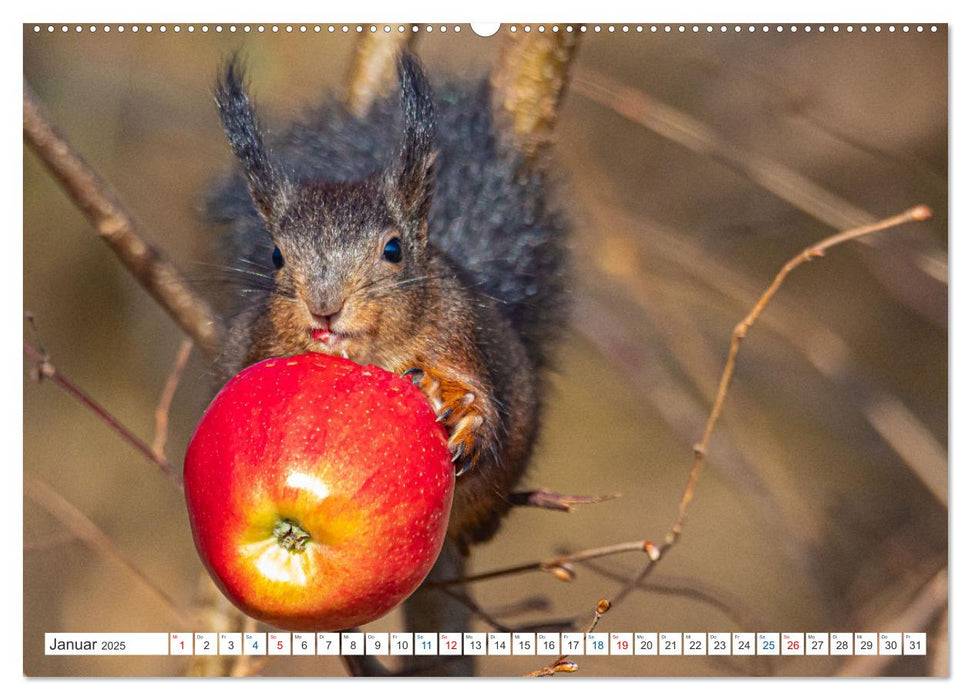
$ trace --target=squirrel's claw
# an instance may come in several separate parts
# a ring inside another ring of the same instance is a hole
[[[449,446],[453,453],[452,460],[453,464],[460,460],[464,451],[464,444],[458,444],[453,446],[450,441]]]
[[[450,406],[446,407],[443,411],[448,411],[448,417],[444,422],[451,428],[451,434],[448,445],[453,455],[453,463],[460,465],[455,476],[460,476],[470,470],[478,461],[482,439],[481,430],[484,423],[484,418],[476,404],[474,395],[467,393]]]
[[[413,367],[403,372],[403,376],[411,380],[413,384],[423,392],[432,405],[436,413],[440,413],[443,403],[439,382],[423,369],[417,367]]]
[[[457,465],[457,477],[466,473],[476,465],[480,456],[484,439],[483,428],[486,422],[484,410],[486,409],[466,384],[457,382],[446,376],[439,380],[429,371],[414,367],[403,373],[424,393],[437,413],[437,421],[445,425],[449,433],[448,446],[452,454],[452,462]]]

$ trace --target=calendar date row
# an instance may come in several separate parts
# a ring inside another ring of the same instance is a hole
[[[896,632],[760,632],[756,633],[738,632],[528,632],[403,633],[365,632],[319,633],[261,632],[245,633],[173,632],[163,633],[103,634],[95,633],[49,633],[45,635],[45,654],[50,655],[335,655],[354,656],[470,655],[511,656],[527,655],[702,656],[730,656],[774,655],[785,656],[884,655],[926,655],[926,633]]]

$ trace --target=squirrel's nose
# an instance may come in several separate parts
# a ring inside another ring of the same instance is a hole
[[[344,298],[336,298],[334,299],[319,299],[307,300],[306,303],[309,313],[317,320],[322,321],[332,322],[335,316],[339,314],[344,307]]]

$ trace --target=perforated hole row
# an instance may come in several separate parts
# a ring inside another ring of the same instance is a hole
[[[385,32],[461,33],[464,29],[459,25],[404,24],[356,25],[341,24],[335,25],[304,24],[264,25],[206,25],[50,25],[33,25],[34,33],[127,33],[228,33],[274,33],[297,34]],[[622,34],[653,33],[751,33],[883,33],[938,32],[937,25],[808,25],[782,24],[744,25],[709,24],[615,25],[514,25],[507,26],[508,32],[566,32]]]

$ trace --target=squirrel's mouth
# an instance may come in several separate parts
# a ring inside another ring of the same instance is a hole
[[[309,331],[310,336],[313,340],[328,346],[332,346],[352,338],[354,334],[338,331],[331,328],[312,327]]]

